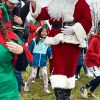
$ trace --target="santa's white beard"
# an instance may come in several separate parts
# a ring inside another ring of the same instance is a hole
[[[51,17],[56,19],[59,18],[64,17],[64,13],[67,11],[65,9],[67,8],[65,8],[67,4],[67,0],[52,0],[50,4],[48,6],[48,12]]]
[[[70,6],[74,6],[75,3],[77,0],[52,0],[48,6],[48,13],[49,13],[50,17],[55,18],[55,19],[65,18],[66,17],[66,14],[67,12],[70,13],[71,10],[69,10],[70,9]],[[69,11],[68,10],[69,10]],[[72,13],[72,12],[71,13]]]

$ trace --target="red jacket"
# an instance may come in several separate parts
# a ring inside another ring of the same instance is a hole
[[[99,36],[95,35],[93,36],[91,36],[91,40],[89,41],[89,45],[86,53],[85,62],[87,66],[87,67],[100,66],[100,36],[98,35]]]

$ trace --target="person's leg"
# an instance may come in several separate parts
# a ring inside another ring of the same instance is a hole
[[[32,67],[32,71],[30,76],[27,81],[26,83],[25,81],[24,91],[29,91],[29,86],[31,82],[33,79],[34,78],[36,77],[37,69],[37,67]]]
[[[22,77],[21,71],[16,71],[18,70],[15,71],[18,84],[18,90],[21,91],[21,86],[25,86],[24,85]]]
[[[83,97],[88,98],[89,95],[91,96],[91,95],[98,86],[100,83],[100,74],[99,69],[95,66],[88,69],[92,72],[90,73],[94,73],[93,74],[96,78],[92,80],[88,83],[84,85],[80,88],[80,91]],[[88,92],[87,90],[89,87],[90,89],[89,94]]]
[[[91,85],[88,95],[91,95],[96,89],[99,85],[100,83],[100,76],[97,76],[96,78],[90,81],[90,85]]]
[[[80,91],[81,91],[81,93],[83,97],[88,98],[88,97],[94,97],[95,98],[95,96],[92,95],[96,88],[99,86],[100,83],[100,76],[97,76],[95,79],[92,80],[88,83],[84,85],[83,86]],[[89,92],[88,92],[88,89],[89,89]],[[89,88],[90,88],[90,89]]]
[[[76,69],[75,76],[76,79],[79,79],[80,71],[82,66],[78,65]]]
[[[44,90],[46,93],[50,93],[50,91],[48,89],[48,78],[46,65],[45,67],[41,67],[42,74],[43,76],[44,86]]]
[[[40,67],[38,67],[36,76],[36,80],[37,79],[41,78],[39,76]]]
[[[87,69],[85,64],[83,64],[84,73],[87,74]]]

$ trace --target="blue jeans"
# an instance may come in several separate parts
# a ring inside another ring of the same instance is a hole
[[[22,86],[24,86],[23,80],[22,77],[21,71],[17,71],[17,69],[15,72],[18,84],[18,90],[20,91]]]

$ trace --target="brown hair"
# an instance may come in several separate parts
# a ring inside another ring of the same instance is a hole
[[[10,41],[10,39],[8,39],[6,35],[8,34],[6,33],[10,34],[8,33],[12,30],[7,28],[6,27],[3,23],[2,18],[0,21],[0,32],[5,40],[6,41]]]
[[[41,35],[41,32],[44,31],[42,30],[46,28],[41,28],[37,31],[37,35],[35,40],[36,42],[36,44],[38,44],[40,40],[41,37],[42,39]]]

